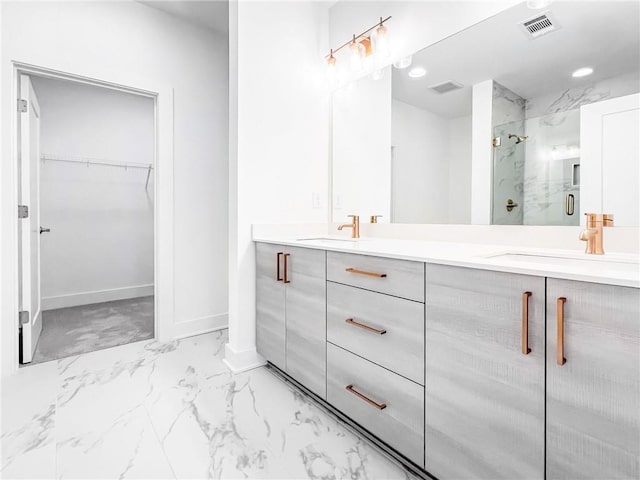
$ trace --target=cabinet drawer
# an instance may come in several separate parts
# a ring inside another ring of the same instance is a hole
[[[420,466],[424,465],[424,388],[417,384],[340,348],[331,344],[327,344],[327,400],[336,408]],[[375,402],[379,405],[387,405],[381,409],[369,402]],[[356,392],[370,400],[357,396]],[[351,385],[352,391],[346,388]]]
[[[404,299],[381,294],[336,283],[327,282],[327,340],[373,362],[408,378],[424,386],[424,304]]]
[[[417,301],[424,302],[424,263],[416,262],[378,257],[335,252],[327,252],[327,279],[336,282]]]

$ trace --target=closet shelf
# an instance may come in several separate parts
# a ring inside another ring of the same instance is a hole
[[[111,166],[125,168],[143,169],[147,170],[147,175],[145,185],[146,190],[148,187],[151,171],[155,167],[151,164],[132,162],[116,162],[98,158],[84,157],[63,156],[51,154],[41,154],[40,159],[43,161],[55,161],[59,162],[83,164],[87,166],[94,165]]]

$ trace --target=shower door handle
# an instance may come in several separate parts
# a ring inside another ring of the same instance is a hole
[[[41,234],[44,233],[48,233],[52,230],[49,228],[43,228],[42,225],[39,229],[39,233]]]
[[[565,206],[565,211],[566,215],[570,216],[574,214],[574,212],[575,206],[574,208],[575,202],[574,195],[572,194],[568,194],[566,195]]]

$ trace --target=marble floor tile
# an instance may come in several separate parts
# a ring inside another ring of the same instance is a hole
[[[18,370],[16,374],[6,379],[2,385],[1,411],[2,429],[0,436],[0,475],[4,478],[52,478],[55,474],[55,455],[56,449],[55,440],[56,400],[58,388],[57,365],[53,362]]]
[[[344,425],[309,398],[264,367],[233,375],[222,362],[227,335],[226,330],[166,343],[152,340],[81,355],[24,369],[25,374],[9,378],[3,385],[2,461],[0,472],[1,478],[110,478],[317,479],[411,479],[403,468]],[[25,393],[31,400],[19,414],[13,415]]]

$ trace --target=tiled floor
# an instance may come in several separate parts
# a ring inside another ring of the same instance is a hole
[[[43,328],[37,345],[32,364],[45,362],[102,349],[153,338],[154,334],[154,296],[136,298],[44,311],[42,315]]]
[[[24,368],[4,382],[2,392],[2,425],[0,471],[1,478],[148,478],[223,478],[402,479],[409,478],[405,471],[297,391],[263,368],[235,375],[231,374],[222,362],[226,330],[164,344],[151,340],[108,349]]]

